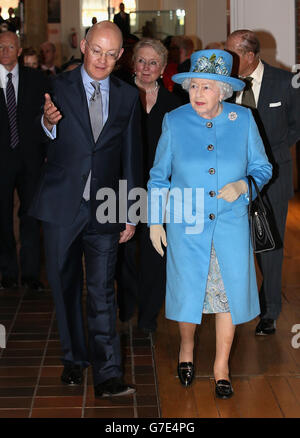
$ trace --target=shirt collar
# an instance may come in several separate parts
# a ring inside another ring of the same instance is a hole
[[[45,65],[41,65],[41,69],[45,71],[49,71],[47,70],[54,72],[55,74],[55,65],[51,66],[52,67],[48,67]]]
[[[12,76],[13,78],[18,77],[19,71],[19,64],[17,63],[14,68],[10,71],[8,71],[4,66],[5,70],[5,75],[7,76],[8,73],[12,73]]]
[[[93,82],[95,80],[89,76],[84,67],[84,65],[81,66],[81,70],[82,80],[85,88],[87,86],[88,88],[91,87],[91,82]],[[109,75],[107,78],[97,81],[100,83],[101,89],[102,90],[108,91],[109,89]]]
[[[256,68],[249,76],[250,77],[252,77],[254,82],[258,84],[261,84],[263,76],[264,70],[264,66],[261,60],[259,58],[259,62]]]

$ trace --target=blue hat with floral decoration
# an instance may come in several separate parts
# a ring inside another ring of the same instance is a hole
[[[190,71],[176,74],[171,77],[173,81],[180,84],[187,78],[194,78],[215,80],[227,83],[231,85],[234,91],[240,91],[244,88],[245,84],[242,80],[231,77],[231,73],[233,61],[233,57],[230,53],[223,50],[212,49],[210,50],[202,50],[194,52],[191,56],[191,64]]]

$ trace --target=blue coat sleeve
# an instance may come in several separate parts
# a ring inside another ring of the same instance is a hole
[[[170,179],[172,167],[171,134],[168,117],[168,112],[163,119],[162,129],[162,133],[160,137],[156,151],[154,163],[152,168],[150,171],[150,178],[147,185],[148,191],[148,225],[161,224],[164,222],[164,216],[167,199],[170,186]]]
[[[268,183],[272,176],[272,166],[268,160],[265,150],[263,142],[259,133],[258,128],[255,121],[250,109],[248,109],[249,119],[248,147],[248,154],[247,175],[252,175],[261,191],[264,185]],[[244,195],[244,199],[248,204],[249,200],[249,191]],[[253,186],[253,198],[256,197],[256,192]],[[248,179],[244,177],[245,182],[248,184]]]

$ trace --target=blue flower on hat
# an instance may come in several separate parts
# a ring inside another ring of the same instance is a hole
[[[229,76],[229,72],[227,68],[226,69],[226,64],[224,58],[220,56],[217,58],[216,54],[212,54],[210,58],[209,59],[205,56],[201,56],[196,62],[194,67],[192,71],[194,72],[201,73],[208,73],[219,74]]]

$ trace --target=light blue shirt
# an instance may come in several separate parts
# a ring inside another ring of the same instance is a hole
[[[106,122],[108,117],[109,107],[109,92],[110,82],[109,77],[99,81],[100,85],[100,89],[102,98],[102,106],[103,126]],[[83,66],[81,68],[81,75],[86,95],[88,107],[91,98],[93,95],[95,90],[91,83],[95,80],[90,77]],[[55,124],[51,132],[46,128],[43,122],[43,116],[41,122],[44,130],[48,137],[52,139],[56,139],[56,126]]]

